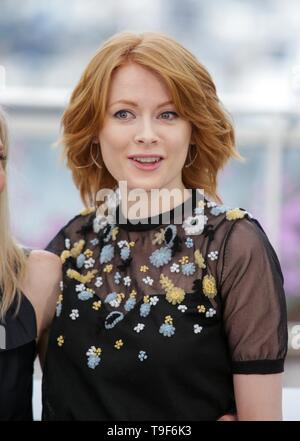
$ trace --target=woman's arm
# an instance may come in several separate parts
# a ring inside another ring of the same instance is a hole
[[[237,421],[278,421],[282,420],[282,373],[278,374],[266,374],[262,375],[254,374],[244,375],[246,374],[234,374],[233,378],[236,404],[237,408]]]
[[[47,345],[48,335],[49,328],[55,313],[56,302],[60,293],[60,288],[59,284],[62,279],[62,270],[60,258],[52,253],[42,250],[33,250],[28,258],[27,275],[24,284],[23,292],[30,300],[35,310],[37,323],[37,335],[38,350],[41,366],[42,366]]]

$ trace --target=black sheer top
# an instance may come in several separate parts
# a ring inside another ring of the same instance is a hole
[[[35,312],[31,303],[25,295],[21,293],[21,300],[19,309],[17,309],[17,300],[16,298],[7,312],[4,320],[0,322],[0,420],[5,421],[24,421],[33,419],[32,402],[34,361],[36,353],[36,344],[37,328]]]
[[[120,222],[119,205],[115,222],[106,222],[94,211],[87,211],[73,218],[47,246],[47,250],[60,255],[63,265],[63,280],[50,335],[43,379],[43,420],[216,420],[224,414],[235,410],[233,374],[267,374],[283,372],[287,347],[287,315],[282,272],[275,252],[259,222],[244,209],[227,207],[199,197],[195,189],[192,195],[186,202],[167,213],[171,217],[166,223],[162,216],[145,219],[148,223]],[[175,221],[177,214],[192,202],[192,212],[179,224]]]

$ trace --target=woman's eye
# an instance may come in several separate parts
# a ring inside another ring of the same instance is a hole
[[[124,118],[120,116],[120,118],[117,116],[120,115],[130,113],[132,113],[127,110],[121,110],[117,112],[114,115],[114,116],[119,118],[120,119],[126,119],[126,117]],[[164,112],[160,115],[166,115],[170,114],[174,116],[178,116],[176,112],[171,111],[167,111],[165,112]],[[164,117],[161,119],[172,119],[170,118],[164,118]]]
[[[129,111],[125,110],[121,110],[117,112],[113,115],[116,116],[122,114],[131,113]],[[119,118],[120,119],[127,119],[125,118],[121,118],[123,117]]]
[[[162,115],[169,114],[171,114],[175,116],[178,116],[176,112],[170,111],[166,111],[168,112],[163,112]],[[162,118],[165,119],[171,119],[169,118]]]

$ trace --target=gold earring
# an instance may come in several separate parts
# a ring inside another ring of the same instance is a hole
[[[184,166],[187,167],[191,166],[194,162],[198,154],[198,151],[196,151],[196,155],[195,156],[191,162],[188,164]],[[189,149],[188,155],[190,158],[190,150],[192,149]],[[195,147],[195,144],[190,144],[190,148],[191,147],[194,145]]]

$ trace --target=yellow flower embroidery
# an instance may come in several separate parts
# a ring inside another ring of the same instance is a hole
[[[240,208],[233,208],[235,209],[228,210],[226,213],[226,219],[229,220],[234,220],[243,218],[246,214],[248,212],[238,209]]]
[[[140,271],[143,272],[147,272],[149,269],[150,268],[146,265],[144,265],[140,267]]]
[[[110,273],[112,271],[113,267],[113,265],[111,264],[107,264],[104,268],[104,270],[102,271]]]
[[[119,232],[119,228],[118,227],[114,227],[111,232],[112,236],[112,240],[115,241],[117,236]]]
[[[63,294],[59,294],[57,302],[57,305],[62,303],[63,299]]]
[[[149,303],[149,295],[145,295],[143,298],[144,303]]]
[[[215,297],[217,293],[216,284],[215,278],[211,275],[205,275],[202,282],[203,292],[207,297],[211,299]]]
[[[135,298],[137,293],[135,289],[133,289],[129,295],[130,298]]]
[[[165,236],[165,232],[163,228],[162,228],[159,230],[161,231],[154,234],[154,239],[152,240],[152,244],[162,244],[164,242]]]
[[[132,247],[136,246],[135,245],[135,241],[131,241],[130,243],[129,241],[129,246]]]
[[[77,258],[81,253],[85,244],[85,241],[82,239],[80,240],[74,244],[73,248],[70,250],[72,257]]]
[[[189,257],[187,256],[183,256],[180,260],[179,258],[179,263],[184,264],[188,263],[189,261]]]
[[[83,209],[80,213],[81,216],[85,216],[89,214],[90,214],[95,211],[95,208],[91,207]]]
[[[67,258],[71,257],[71,252],[69,250],[65,250],[61,253],[60,257],[62,264],[64,264]]]
[[[198,202],[198,208],[203,209],[204,209],[205,205],[205,201],[201,200],[199,201]]]
[[[173,320],[171,316],[169,315],[167,316],[165,316],[165,323],[168,324],[172,324],[173,322]]]
[[[61,347],[64,343],[64,338],[61,334],[57,339],[57,343],[59,347],[60,346]]]
[[[89,249],[87,249],[86,251],[85,249],[84,255],[88,258],[92,257],[93,256],[93,252]]]
[[[101,300],[93,302],[92,307],[93,309],[98,311],[100,309],[102,302],[101,304]]]
[[[95,348],[94,351],[94,355],[95,355],[99,357],[101,355],[102,351],[102,349],[98,347],[99,348]]]
[[[116,349],[120,349],[123,345],[123,343],[122,339],[120,339],[116,341],[114,345],[114,346]]]
[[[202,269],[206,268],[205,260],[204,259],[200,251],[200,250],[197,249],[194,253],[194,255],[195,261],[199,268]]]
[[[80,274],[80,273],[75,270],[71,269],[68,269],[66,273],[69,278],[76,280],[83,284],[90,283],[93,278],[94,278],[98,271],[97,270],[87,271],[89,272],[85,275]]]
[[[161,274],[160,279],[160,283],[163,288],[166,292],[166,297],[167,301],[174,305],[183,301],[185,297],[185,291],[179,287],[175,287],[171,280],[166,276],[163,274]]]
[[[205,313],[206,309],[204,305],[198,305],[197,308],[198,312],[201,313]]]

